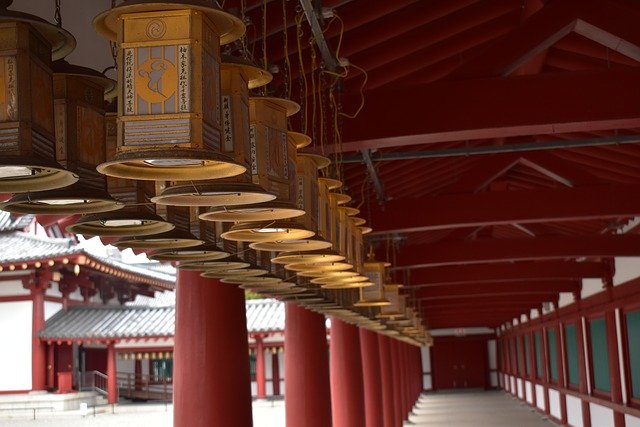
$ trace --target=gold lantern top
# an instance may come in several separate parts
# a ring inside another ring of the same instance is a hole
[[[220,44],[234,41],[244,33],[244,24],[236,17],[199,0],[163,3],[148,1],[126,1],[94,18],[95,29],[109,39],[118,41],[118,66],[120,82],[118,141],[118,149],[115,157],[98,166],[98,171],[111,176],[133,179],[175,181],[205,180],[233,176],[243,173],[246,168],[221,153],[220,56]]]
[[[353,305],[357,307],[376,307],[387,306],[391,304],[389,300],[385,298],[384,292],[385,280],[385,268],[389,267],[391,264],[387,262],[376,261],[372,246],[370,246],[367,261],[363,264],[364,274],[373,284],[373,286],[360,289],[360,300]]]

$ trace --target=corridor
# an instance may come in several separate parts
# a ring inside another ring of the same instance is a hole
[[[405,426],[419,426],[474,427],[486,426],[497,427],[549,427],[557,425],[509,395],[501,391],[475,391],[471,392],[446,392],[430,393],[421,395],[409,418],[410,423],[405,423]]]

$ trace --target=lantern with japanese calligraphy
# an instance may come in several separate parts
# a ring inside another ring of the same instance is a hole
[[[199,181],[186,183],[178,182],[167,188],[152,201],[159,204],[183,206],[232,206],[261,203],[275,199],[275,195],[269,193],[259,185],[252,182],[250,173],[251,163],[251,151],[249,131],[249,90],[265,85],[271,81],[272,75],[266,71],[238,58],[223,56],[221,72],[222,134],[221,151],[246,168],[246,172],[233,178]]]
[[[327,167],[330,163],[329,159],[322,156],[310,154],[302,154],[297,156],[296,168],[297,180],[297,207],[305,212],[305,214],[292,220],[308,229],[317,232],[318,224],[318,182],[317,180],[318,170]],[[297,251],[329,249],[332,243],[317,236],[304,239],[290,239],[279,241],[250,243],[252,249],[264,251]]]
[[[245,168],[221,152],[220,45],[235,41],[244,34],[244,25],[241,20],[202,0],[175,0],[171,2],[160,2],[145,0],[128,0],[94,18],[94,26],[101,35],[118,42],[118,68],[120,85],[119,104],[118,151],[113,158],[98,166],[98,171],[107,175],[131,179],[176,181],[212,179],[233,176],[243,173]]]
[[[125,205],[111,197],[107,191],[105,177],[95,171],[95,167],[106,159],[104,98],[106,93],[112,92],[115,82],[92,69],[69,64],[62,59],[53,63],[54,74],[53,79],[56,146],[56,160],[69,171],[80,177],[80,181],[60,189],[17,194],[1,206],[3,210],[17,213],[54,214],[90,213],[117,210]]]
[[[78,180],[78,176],[62,167],[55,159],[53,88],[51,61],[63,58],[75,48],[75,39],[65,30],[32,15],[6,10],[12,1],[5,0],[0,3],[0,71],[0,137],[2,151],[0,155],[0,192],[20,193],[56,189],[72,184]]]
[[[155,197],[157,190],[156,182],[146,181],[137,181],[107,176],[107,187],[110,194],[118,200],[124,203],[125,207],[121,210],[96,214],[84,215],[73,224],[67,227],[67,231],[78,234],[104,236],[131,236],[163,233],[172,230],[175,226],[157,214],[155,205],[151,202],[151,198]],[[105,115],[106,151],[106,157],[115,155],[117,144],[117,123],[117,114],[110,112]]]
[[[291,218],[303,215],[305,211],[295,206],[296,172],[296,149],[308,143],[308,139],[301,140],[288,135],[287,128],[287,117],[299,111],[299,105],[292,101],[285,99],[269,97],[251,97],[249,102],[250,132],[251,175],[252,181],[276,196],[275,200],[263,203],[233,207],[217,207],[202,215],[202,219],[212,221],[240,222],[245,221],[250,222],[271,221]]]
[[[375,256],[373,252],[373,247],[370,246],[367,262],[365,262],[363,267],[365,276],[369,279],[373,286],[364,288],[360,288],[359,300],[353,305],[357,307],[378,307],[390,305],[390,301],[384,297],[385,273],[385,268],[390,266],[391,264],[387,262],[380,262],[375,260]]]

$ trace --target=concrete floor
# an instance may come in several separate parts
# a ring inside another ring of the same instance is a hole
[[[481,426],[502,427],[551,427],[556,425],[532,408],[501,391],[471,391],[467,392],[448,392],[426,393],[421,396],[415,406],[405,426],[438,426],[449,427],[470,426],[477,427]]]

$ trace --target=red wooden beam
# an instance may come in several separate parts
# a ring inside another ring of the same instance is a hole
[[[387,203],[384,211],[376,211],[370,220],[375,230],[374,235],[397,233],[418,232],[451,228],[458,228],[504,224],[519,224],[629,217],[640,215],[640,199],[631,196],[640,193],[640,186],[601,186],[523,191],[499,192],[485,192],[474,194],[428,197],[418,199],[403,199],[393,200]],[[394,212],[402,213],[401,218],[390,214]]]
[[[341,147],[343,152],[380,148],[434,143],[438,142],[544,134],[551,134],[640,127],[640,105],[636,101],[640,96],[640,87],[636,84],[640,79],[640,69],[606,70],[532,75],[472,80],[439,82],[415,87],[403,87],[367,92],[367,101],[360,115],[345,126],[344,142]],[[329,153],[334,147],[325,145],[325,153]],[[390,101],[396,106],[390,108]]]
[[[479,264],[450,266],[427,268],[411,271],[407,285],[414,289],[443,285],[454,285],[470,283],[480,284],[485,282],[498,283],[502,281],[553,280],[592,278],[604,278],[609,270],[604,263],[594,262],[579,262],[545,261],[543,262],[530,262],[491,264]]]
[[[404,269],[452,265],[475,264],[498,262],[507,262],[545,260],[591,257],[640,256],[640,235],[600,235],[595,236],[569,237],[539,237],[527,239],[520,239],[498,240],[492,239],[457,242],[444,242],[428,245],[405,246],[397,257],[399,267]]]
[[[556,292],[575,292],[580,289],[581,283],[575,280],[554,281],[551,280],[547,281],[497,282],[496,283],[468,284],[453,286],[447,285],[430,287],[421,289],[415,292],[414,298],[426,301],[428,300],[454,298],[481,295],[490,295],[495,296],[505,294],[521,295],[532,294],[547,294]]]

